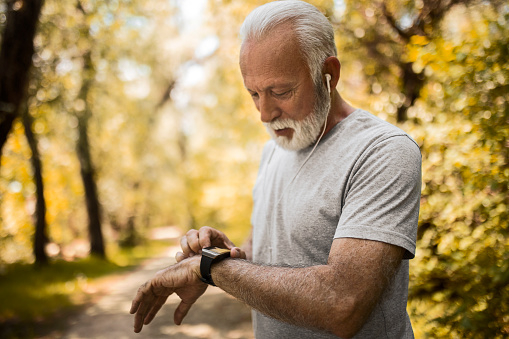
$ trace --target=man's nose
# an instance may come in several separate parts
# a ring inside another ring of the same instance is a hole
[[[260,96],[259,103],[259,109],[261,120],[262,122],[267,123],[272,121],[281,115],[281,112],[278,106],[274,101],[273,99],[268,96]]]

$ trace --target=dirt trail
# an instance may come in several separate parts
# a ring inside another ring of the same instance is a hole
[[[148,261],[136,270],[114,280],[108,288],[108,292],[81,313],[71,318],[69,327],[64,332],[62,337],[68,339],[85,339],[92,338],[96,339],[163,338],[181,339],[196,338],[218,339],[227,338],[254,338],[251,326],[251,316],[249,308],[228,295],[216,287],[209,287],[207,291],[197,302],[189,312],[182,325],[176,326],[173,322],[173,313],[180,300],[177,296],[171,296],[150,325],[144,327],[141,333],[137,334],[133,332],[133,316],[129,314],[131,301],[140,285],[151,277],[159,270],[173,263],[173,254],[171,250],[162,257]]]

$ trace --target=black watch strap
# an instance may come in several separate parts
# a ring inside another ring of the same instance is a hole
[[[200,272],[202,281],[213,286],[216,286],[212,279],[211,274],[211,267],[213,263],[218,262],[226,258],[230,257],[230,250],[215,247],[207,247],[202,250],[202,254],[200,266]]]
[[[202,255],[200,266],[200,268],[201,280],[206,283],[213,286],[216,286],[212,279],[211,274],[211,267],[213,262],[215,258],[213,258],[206,256]]]

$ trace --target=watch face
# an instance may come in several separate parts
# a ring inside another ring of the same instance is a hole
[[[224,253],[229,253],[230,251],[231,250],[215,247],[207,247],[202,250],[204,254],[210,255],[210,256],[214,257],[220,255]]]
[[[230,250],[226,249],[219,248],[216,247],[212,250],[215,252],[216,252],[220,254],[230,252]]]

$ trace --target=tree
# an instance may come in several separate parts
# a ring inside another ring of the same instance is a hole
[[[426,82],[426,76],[422,69],[418,69],[406,56],[406,47],[412,40],[427,41],[440,34],[440,25],[443,19],[456,4],[467,5],[471,0],[441,0],[437,1],[422,1],[418,2],[408,1],[364,1],[346,2],[347,12],[336,23],[337,30],[341,37],[340,46],[342,51],[362,49],[367,58],[356,59],[364,64],[368,81],[372,86],[371,90],[375,95],[383,91],[380,84],[384,84],[384,90],[393,94],[393,103],[396,108],[389,110],[395,114],[397,123],[407,121],[407,112],[415,103],[420,96],[420,92]]]
[[[42,174],[42,164],[38,147],[37,139],[32,130],[33,122],[33,118],[30,114],[26,105],[24,105],[25,107],[22,114],[22,118],[25,134],[32,154],[31,159],[34,180],[36,185],[36,197],[35,222],[35,231],[33,243],[33,251],[35,258],[35,263],[38,265],[43,265],[48,263],[48,257],[45,250],[45,247],[48,242],[46,216],[46,202],[44,194],[44,186]]]
[[[32,63],[32,56],[34,51],[33,42],[40,12],[43,4],[43,0],[23,1],[12,1],[6,1],[7,9],[7,17],[5,26],[2,37],[2,42],[0,54],[0,158],[2,153],[2,150],[15,119],[19,114],[20,108],[26,95],[27,90],[28,72]]]
[[[91,56],[91,46],[83,51],[83,59],[82,82],[78,97],[82,107],[78,106],[75,113],[77,118],[78,126],[78,137],[76,149],[80,164],[80,171],[85,191],[85,197],[89,221],[88,226],[91,253],[100,257],[105,258],[105,248],[102,230],[101,210],[96,182],[95,170],[91,155],[88,131],[89,121],[92,116],[92,112],[89,104],[89,90],[92,85],[92,80],[95,74]],[[91,38],[88,32],[90,28],[84,23],[81,32],[89,45],[92,46]],[[78,0],[77,7],[86,20],[86,13]]]
[[[429,158],[424,163],[424,184],[419,247],[424,255],[418,259],[413,275],[414,281],[410,294],[418,314],[424,316],[416,300],[429,300],[428,309],[439,312],[431,321],[433,328],[426,328],[431,335],[446,336],[505,338],[509,333],[508,309],[509,259],[508,225],[509,187],[509,151],[507,144],[509,133],[509,91],[508,35],[509,8],[496,2],[457,8],[450,19],[456,18],[453,35],[445,31],[443,36],[421,45],[409,44],[409,52],[416,64],[431,73],[431,82],[424,92],[427,109],[436,115],[428,127],[422,129],[423,152]]]
[[[33,249],[37,264],[45,264],[48,259],[44,248],[47,242],[45,213],[46,207],[44,198],[40,156],[37,147],[37,142],[31,129],[32,125],[32,120],[29,114],[26,102],[29,71],[32,64],[32,56],[34,52],[33,40],[35,35],[39,16],[43,3],[42,1],[7,1],[7,15],[6,24],[3,32],[0,58],[0,158],[2,154],[2,150],[11,129],[13,123],[20,111],[25,129],[25,133],[32,152],[31,158],[36,186],[37,201],[36,206],[36,228]]]
[[[366,95],[361,97],[360,104],[387,120],[397,121],[420,144],[423,157],[423,185],[416,257],[411,263],[409,307],[416,332],[423,337],[504,338],[509,332],[507,315],[509,274],[508,214],[508,150],[506,141],[509,135],[508,124],[508,35],[509,8],[500,2],[452,1],[390,1],[373,3],[353,2],[348,4],[338,29],[340,53],[348,62],[344,63],[347,82],[350,73],[349,63],[361,72],[358,90],[366,89]],[[405,86],[417,74],[420,80],[411,82],[412,86]]]
[[[84,198],[87,194],[80,173],[85,173],[87,158],[92,161],[94,173],[86,176],[94,178],[96,194],[101,197],[100,210],[94,219],[101,219],[103,228],[111,227],[110,245],[123,242],[134,231],[143,236],[152,224],[174,224],[179,220],[173,200],[180,199],[175,173],[179,166],[170,130],[162,131],[159,117],[170,113],[154,114],[156,105],[167,85],[166,81],[180,65],[181,48],[167,48],[168,42],[179,39],[174,23],[172,6],[167,0],[134,1],[120,5],[117,1],[99,2],[84,0],[80,2],[86,14],[76,9],[77,2],[47,0],[41,14],[39,29],[34,41],[33,73],[27,107],[34,120],[32,130],[40,143],[39,151],[45,171],[43,178],[46,187],[48,236],[52,240],[53,255],[61,255],[67,259],[76,255],[72,242],[86,237],[88,233],[87,207]],[[16,120],[11,136],[6,145],[0,178],[1,211],[0,236],[0,258],[6,262],[31,260],[30,255],[31,240],[34,236],[30,218],[36,211],[36,186],[30,178],[30,146],[26,143],[20,120]],[[4,25],[4,6],[0,6],[0,30]],[[77,156],[79,140],[81,156]],[[194,51],[189,47],[185,47],[185,51]],[[82,127],[86,123],[86,135]]]

